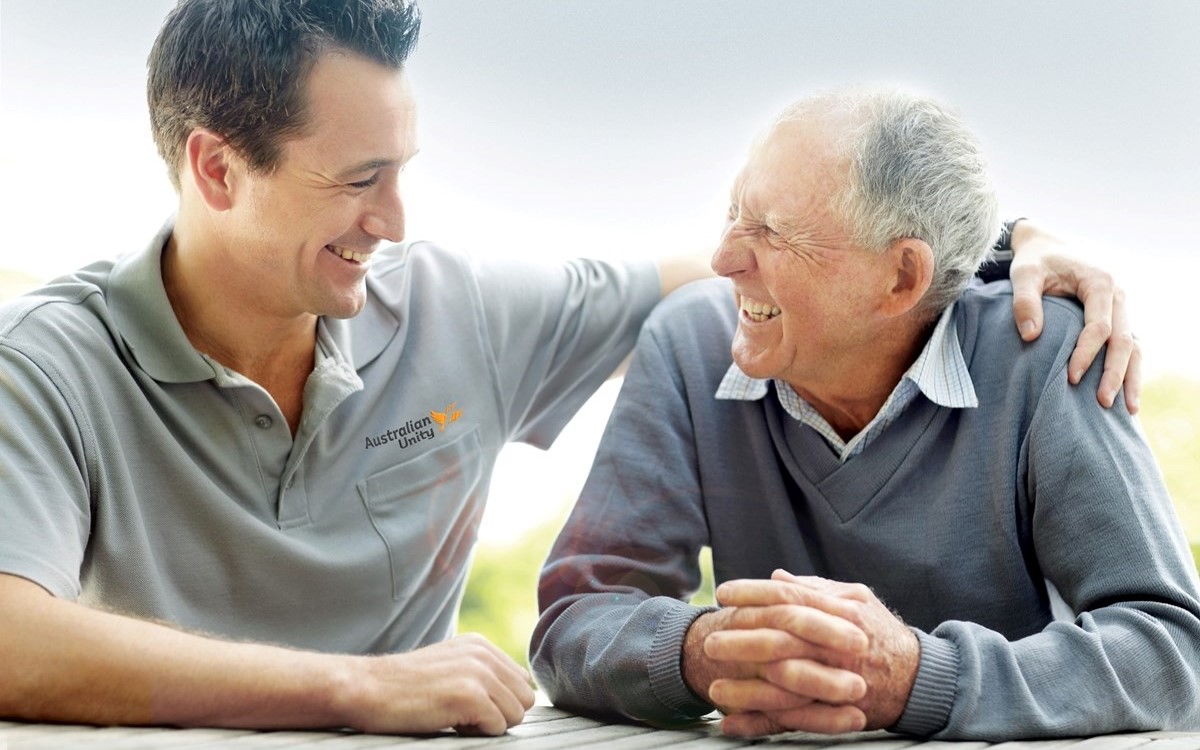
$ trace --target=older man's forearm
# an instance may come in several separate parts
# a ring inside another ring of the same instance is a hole
[[[680,674],[680,657],[686,630],[703,610],[669,597],[640,597],[598,593],[561,599],[544,613],[534,633],[530,659],[538,683],[556,705],[588,715],[661,723],[690,721],[711,711],[713,706],[691,693]]]

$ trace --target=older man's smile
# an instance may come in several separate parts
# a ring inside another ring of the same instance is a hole
[[[765,322],[772,319],[781,313],[780,308],[769,303],[761,302],[745,296],[741,294],[740,299],[740,307],[743,317],[757,323]]]

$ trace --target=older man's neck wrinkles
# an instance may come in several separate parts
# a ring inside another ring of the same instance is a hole
[[[821,415],[844,441],[856,435],[874,419],[929,339],[933,327],[923,323],[907,321],[882,331],[868,343],[847,354],[839,366],[829,368],[829,377],[818,383],[789,383],[797,393]]]

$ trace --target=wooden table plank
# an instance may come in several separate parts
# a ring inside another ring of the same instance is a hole
[[[753,745],[757,746],[761,742],[740,740],[716,734],[691,740],[676,744],[670,745],[670,750],[729,750],[733,748],[747,747]]]
[[[1063,750],[1067,747],[1078,743],[1079,738],[1067,738],[1063,739],[1029,740],[1009,741],[995,744],[991,746],[992,750]]]
[[[1143,750],[1200,750],[1200,733],[1171,733],[1175,736],[1162,736],[1167,733],[1148,733],[1144,736],[1150,737],[1150,741],[1147,745],[1143,746]]]
[[[1140,734],[1124,735],[1109,735],[1078,739],[1076,743],[1067,745],[1065,750],[1128,750],[1146,745],[1153,740]]]
[[[1042,740],[1012,741],[994,745],[992,750],[1129,750],[1136,747],[1142,747],[1151,741],[1148,737],[1138,734],[1123,734],[1121,735],[1105,735],[1087,738],[1075,738],[1052,740]]]
[[[368,748],[382,748],[405,747],[415,750],[416,745],[411,743],[421,742],[419,739],[404,736],[369,734],[348,733],[331,739],[323,739],[316,747],[320,750],[358,750]]]
[[[598,742],[590,741],[580,744],[578,747],[608,750],[655,750],[659,748],[668,748],[676,750],[685,744],[709,736],[700,732],[670,731],[660,731],[653,730],[640,734],[627,734]]]
[[[1156,750],[1200,750],[1200,735],[1193,735],[1189,737],[1154,739],[1147,747]]]
[[[165,747],[169,746],[161,728],[123,727],[98,727],[82,725],[69,725],[65,726],[43,725],[45,731],[29,734],[10,740],[10,750],[55,750],[62,747],[81,748],[100,750],[118,747],[123,748],[140,742],[145,747],[144,741],[151,740],[151,746]]]
[[[516,737],[538,737],[538,736],[559,734],[598,727],[606,725],[602,722],[579,716],[564,715],[563,717],[540,722],[528,723],[523,723],[509,730],[507,736]]]
[[[522,724],[536,723],[564,718],[568,718],[574,715],[567,712],[548,705],[543,705],[539,704],[534,706],[528,711],[527,711]]]
[[[259,732],[240,730],[159,728],[40,724],[0,721],[0,750],[215,750],[222,747],[234,750],[313,748],[317,750],[352,750],[399,747],[408,750],[465,750],[489,748],[504,750],[556,750],[560,748],[583,748],[591,750],[727,750],[744,747],[793,748],[808,750],[1200,750],[1200,732],[1148,732],[1065,739],[993,743],[981,742],[922,742],[879,731],[832,737],[798,733],[754,740],[741,740],[721,736],[716,722],[701,722],[665,731],[634,724],[609,724],[540,705],[528,712],[525,722],[499,737],[469,737],[446,732],[423,736],[395,736],[326,731],[289,731]]]
[[[621,725],[607,725],[602,724],[592,727],[582,727],[566,733],[535,736],[523,736],[518,732],[509,731],[509,736],[515,739],[497,744],[505,750],[556,750],[563,747],[577,748],[589,745],[602,744],[606,747],[624,738],[629,738],[648,733],[654,734],[652,729]]]
[[[189,750],[206,750],[210,748],[224,748],[235,747],[240,749],[291,748],[317,747],[322,749],[328,743],[346,739],[349,735],[339,732],[301,731],[276,731],[254,733],[231,740],[225,739],[216,739],[207,743],[189,747]],[[412,738],[398,737],[389,739],[403,743],[412,741]],[[373,737],[377,735],[355,735],[354,738]],[[353,742],[349,747],[358,747]]]
[[[14,740],[22,738],[46,736],[65,736],[72,733],[91,731],[97,731],[95,726],[82,725],[36,724],[10,723],[5,727],[0,729],[0,736],[10,740]]]
[[[838,736],[820,735],[808,733],[790,733],[771,737],[768,742],[776,744],[816,748],[835,748],[839,750],[902,750],[920,744],[918,740],[880,731],[848,734]]]

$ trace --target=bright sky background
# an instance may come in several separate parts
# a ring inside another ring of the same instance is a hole
[[[1104,260],[1128,289],[1150,377],[1173,372],[1200,379],[1194,301],[1200,273],[1195,215],[1200,204],[1200,4],[1189,0],[1068,0],[1064,1],[892,0],[425,0],[423,38],[409,67],[420,107],[422,152],[406,176],[410,234],[485,254],[551,258],[585,254],[611,258],[708,250],[718,236],[729,184],[752,137],[783,105],[815,89],[846,83],[898,83],[933,94],[957,107],[983,140],[1007,216],[1032,216],[1078,242],[1078,252]],[[0,8],[0,265],[46,279],[100,257],[138,250],[173,208],[174,197],[150,139],[144,100],[145,56],[171,2],[167,0],[5,0]],[[485,536],[505,539],[575,495],[616,389],[608,386],[550,454],[509,450],[496,476]],[[529,476],[546,476],[543,486],[530,487]]]

